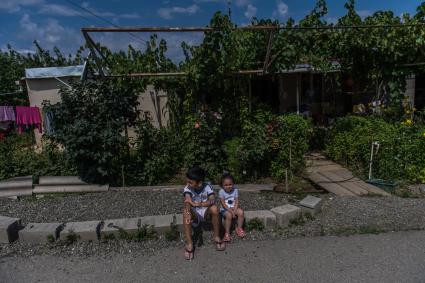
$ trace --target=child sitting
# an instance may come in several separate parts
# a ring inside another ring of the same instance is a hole
[[[233,177],[229,173],[225,173],[222,177],[221,182],[221,188],[219,192],[219,196],[221,203],[221,207],[220,212],[223,216],[225,220],[225,229],[224,242],[230,242],[231,240],[230,229],[232,224],[232,220],[237,218],[237,225],[236,232],[237,236],[242,238],[246,236],[245,232],[242,227],[244,222],[244,212],[239,206],[238,190],[235,187]]]
[[[194,256],[194,250],[192,236],[192,226],[196,227],[203,221],[210,221],[212,222],[214,242],[215,242],[217,251],[223,251],[225,248],[225,244],[221,239],[219,233],[220,225],[219,212],[218,208],[215,204],[215,196],[211,186],[203,182],[205,177],[204,171],[200,168],[194,167],[189,170],[186,175],[187,181],[187,185],[184,189],[184,207],[183,216],[184,232],[186,241],[185,254],[185,258],[188,260],[192,260]]]

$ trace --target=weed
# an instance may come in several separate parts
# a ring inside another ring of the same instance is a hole
[[[49,243],[54,243],[55,241],[55,237],[51,234],[50,233],[47,237],[48,244]]]
[[[264,226],[263,222],[259,219],[258,218],[254,218],[249,221],[248,222],[246,226],[248,231],[252,231],[255,230],[259,231],[263,231],[265,227]]]
[[[70,230],[68,235],[67,235],[65,240],[65,244],[70,245],[71,245],[76,242],[80,239],[80,236],[76,234],[75,233],[73,230]]]
[[[165,239],[168,241],[175,241],[179,239],[180,234],[177,227],[178,226],[173,223],[171,223],[170,226],[170,230],[167,230],[165,233]]]
[[[303,225],[309,221],[310,221],[314,220],[314,216],[309,212],[305,212],[300,214],[295,218],[290,220],[289,226],[296,226]]]
[[[103,235],[103,240],[106,241],[114,240],[116,239],[115,234],[111,233],[107,233]]]
[[[144,225],[138,229],[134,237],[134,240],[138,241],[151,240],[157,239],[157,234],[155,230],[153,225],[147,226],[149,225]]]

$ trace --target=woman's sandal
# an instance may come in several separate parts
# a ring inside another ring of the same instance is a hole
[[[229,233],[225,233],[223,240],[225,242],[231,242],[232,238],[230,234]]]
[[[245,231],[241,228],[237,228],[236,231],[237,236],[241,238],[244,238],[246,235]]]
[[[192,250],[188,250],[185,246],[185,253],[184,255],[186,260],[193,260],[194,258],[194,251],[193,247]]]

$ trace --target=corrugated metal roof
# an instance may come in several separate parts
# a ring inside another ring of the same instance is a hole
[[[57,67],[34,68],[29,68],[25,69],[25,79],[51,78],[60,77],[68,77],[73,76],[77,77],[82,75],[84,69],[84,65],[75,65],[77,66]]]

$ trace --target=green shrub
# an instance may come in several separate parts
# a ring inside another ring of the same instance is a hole
[[[389,123],[380,118],[372,117],[353,117],[349,116],[337,120],[335,125],[331,131],[329,142],[326,147],[326,154],[333,159],[346,165],[366,177],[368,173],[371,147],[372,142],[377,141],[381,144],[378,153],[374,156],[373,167],[373,178],[393,180],[402,180],[414,182],[424,182],[425,158],[425,126],[418,124],[408,126],[398,123]]]
[[[35,176],[52,175],[75,175],[76,172],[74,168],[64,152],[58,149],[56,145],[47,140],[43,141],[44,145],[42,149],[36,149],[33,145],[33,133],[25,133],[21,135],[16,134],[9,136],[5,139],[0,141],[0,164],[0,180],[14,177],[31,175]]]
[[[223,170],[225,163],[225,156],[222,145],[223,145],[223,139],[221,129],[221,118],[219,113],[204,112],[192,116],[188,116],[182,130],[183,166],[187,168],[194,166],[198,166],[205,170],[208,179],[212,180],[216,180]]]
[[[271,175],[281,181],[285,179],[285,169],[295,174],[299,174],[305,166],[304,156],[309,148],[309,138],[312,131],[311,122],[308,120],[298,115],[291,114],[277,117],[274,130],[272,135],[273,139],[272,144],[274,152],[274,157],[271,164]]]

